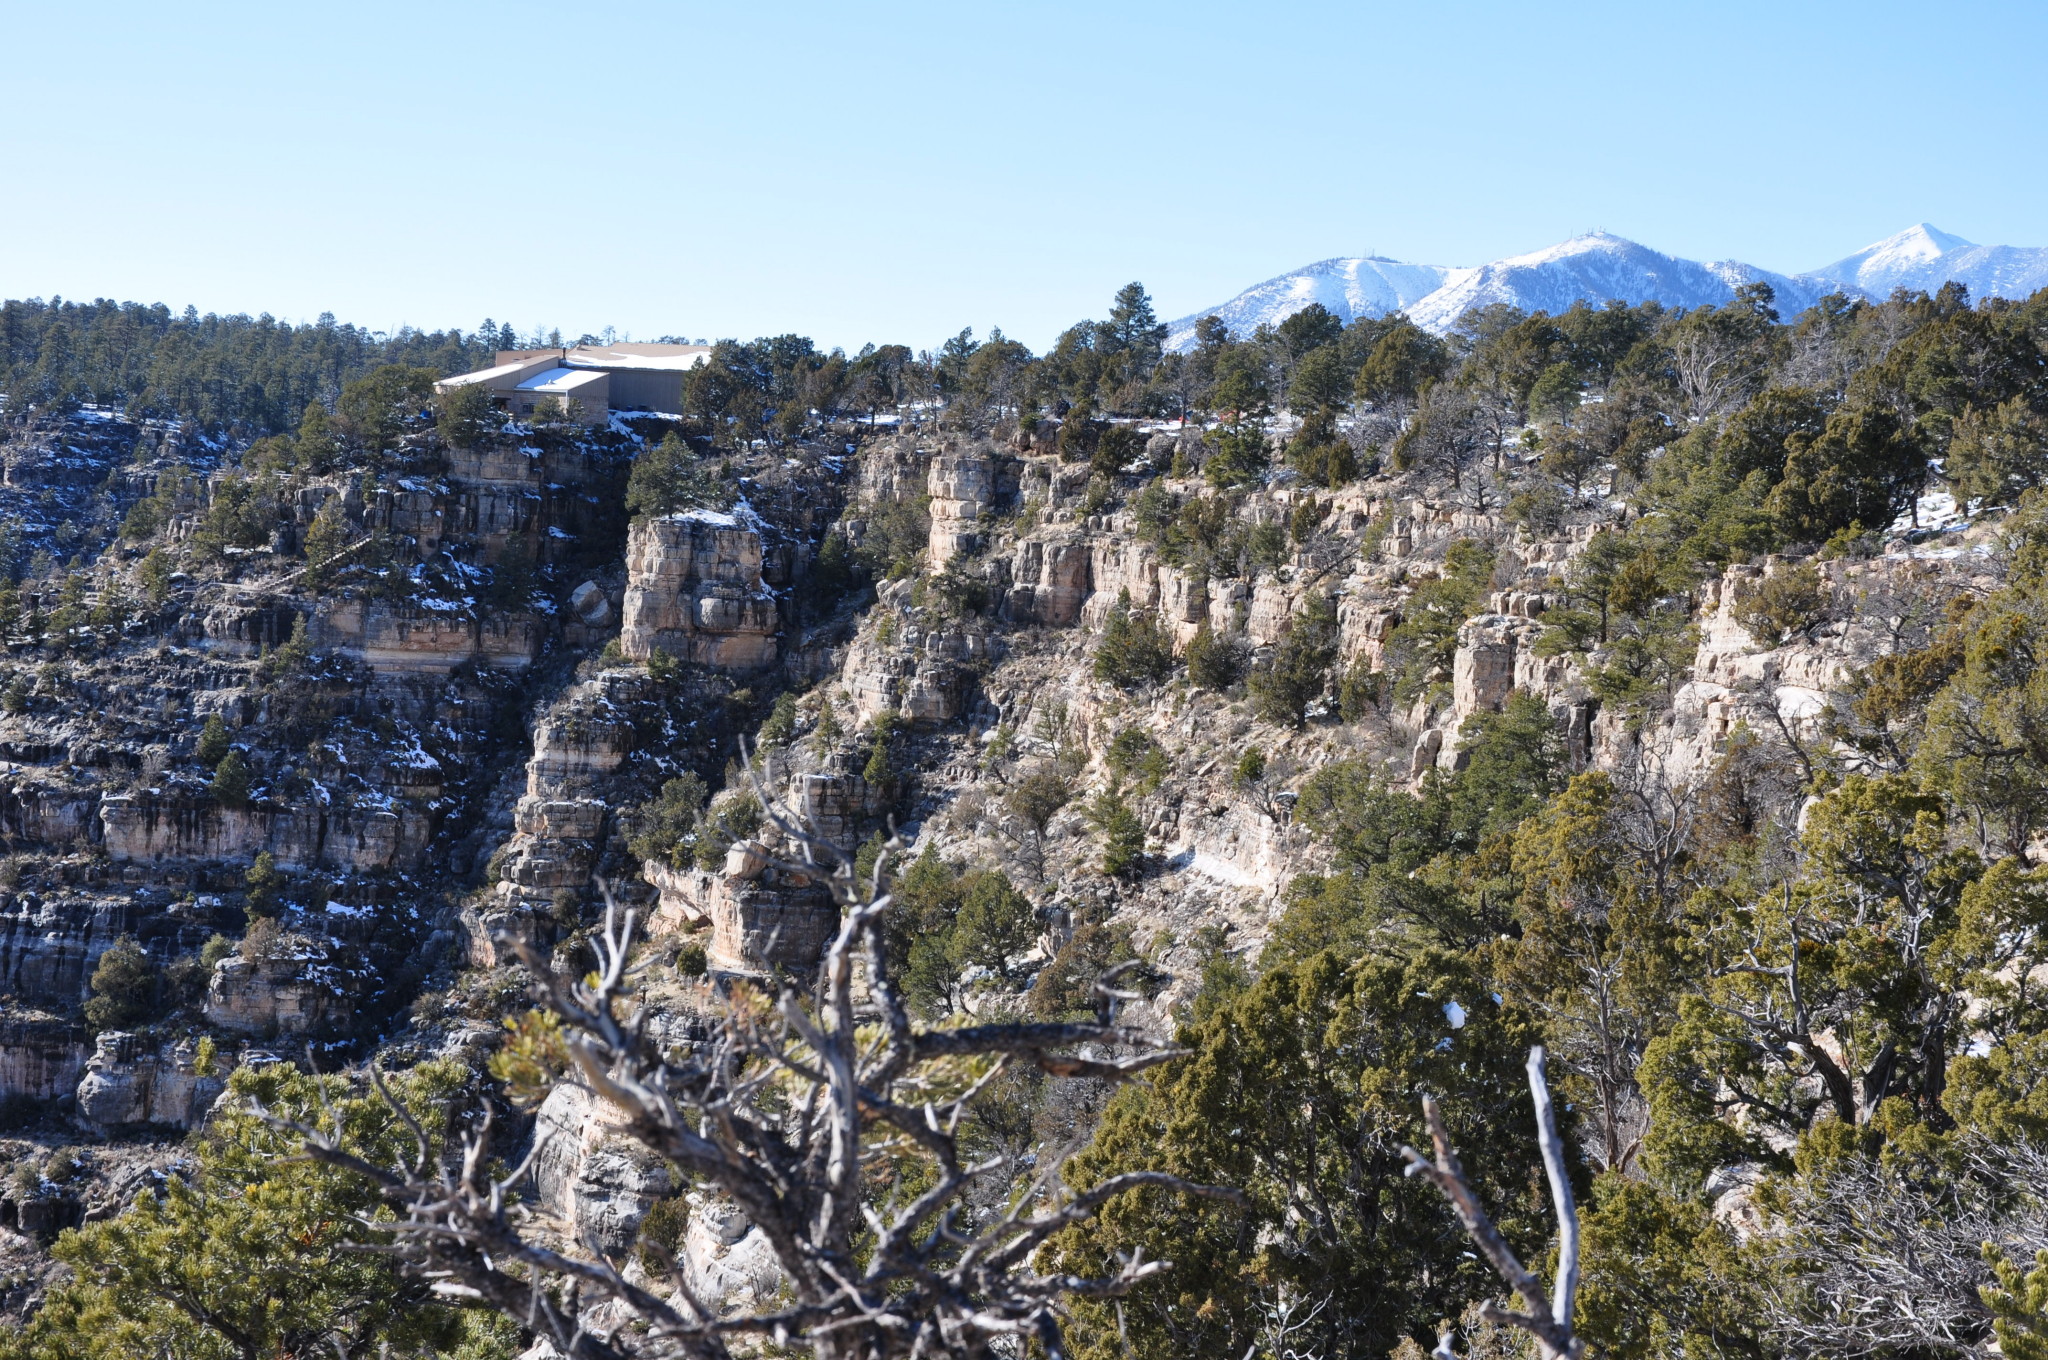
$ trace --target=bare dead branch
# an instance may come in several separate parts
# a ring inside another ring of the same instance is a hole
[[[1560,1223],[1560,1267],[1554,1306],[1533,1274],[1522,1265],[1470,1187],[1451,1142],[1436,1100],[1426,1096],[1422,1105],[1433,1145],[1433,1159],[1405,1145],[1401,1151],[1408,1160],[1407,1174],[1424,1176],[1446,1194],[1467,1234],[1503,1280],[1522,1301],[1527,1311],[1516,1312],[1488,1303],[1481,1310],[1489,1321],[1521,1328],[1535,1337],[1545,1360],[1580,1360],[1584,1343],[1574,1335],[1571,1323],[1579,1267],[1577,1218],[1563,1160],[1563,1148],[1544,1076],[1544,1053],[1540,1046],[1531,1049],[1528,1067],[1539,1127],[1539,1139]],[[1436,1353],[1450,1352],[1449,1337],[1441,1338]]]
[[[535,1234],[516,1191],[536,1163],[536,1146],[508,1176],[493,1179],[489,1114],[464,1136],[459,1157],[420,1156],[411,1167],[374,1168],[313,1129],[300,1129],[309,1156],[368,1179],[393,1215],[379,1224],[409,1268],[433,1276],[438,1291],[500,1308],[575,1360],[730,1360],[729,1338],[760,1338],[836,1360],[902,1360],[1014,1350],[1022,1337],[1061,1357],[1060,1299],[1118,1296],[1168,1263],[1133,1259],[1094,1279],[1040,1272],[1033,1263],[1043,1245],[1117,1196],[1148,1188],[1243,1202],[1238,1192],[1156,1172],[1127,1173],[1077,1192],[1061,1183],[1058,1156],[1042,1158],[1031,1190],[991,1209],[968,1193],[1000,1163],[964,1164],[958,1139],[965,1115],[1005,1064],[1024,1060],[1055,1076],[1125,1080],[1179,1054],[1142,1031],[1114,1023],[1116,1009],[1132,998],[1107,974],[1098,986],[1098,1023],[981,1025],[944,1031],[919,1027],[892,981],[882,926],[890,904],[885,863],[864,883],[856,881],[851,854],[812,833],[799,815],[770,796],[751,760],[746,775],[766,811],[771,864],[825,883],[842,917],[811,979],[770,979],[767,994],[734,991],[705,1038],[676,1053],[654,1042],[634,989],[636,917],[600,882],[607,903],[595,971],[582,978],[559,976],[525,949],[539,1001],[559,1019],[568,1080],[603,1100],[620,1129],[738,1208],[767,1241],[783,1283],[775,1304],[733,1309],[703,1291],[687,1260],[657,1259],[672,1288],[666,1298],[593,1250],[551,1246]],[[906,1160],[929,1168],[907,1201],[877,1200],[878,1176]]]

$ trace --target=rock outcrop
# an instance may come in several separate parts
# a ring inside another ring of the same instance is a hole
[[[78,1118],[105,1134],[145,1123],[187,1129],[199,1126],[225,1088],[225,1083],[215,1072],[199,1072],[197,1046],[188,1040],[160,1050],[137,1034],[108,1030],[98,1036],[96,1048],[76,1091]]]
[[[942,569],[957,555],[978,551],[982,544],[980,521],[983,515],[993,511],[997,495],[997,460],[985,451],[942,453],[931,460],[927,485],[930,519],[929,556],[934,569]]]
[[[801,972],[813,966],[838,926],[839,914],[826,887],[808,877],[769,866],[769,851],[754,841],[735,842],[719,871],[677,870],[650,862],[643,870],[660,895],[655,930],[709,925],[708,964],[715,972],[759,976],[781,969]]]
[[[610,1255],[621,1255],[633,1245],[642,1219],[655,1203],[675,1192],[668,1165],[620,1130],[615,1111],[581,1086],[565,1083],[552,1090],[537,1113],[534,1136],[538,1150],[532,1178],[542,1207],[556,1218],[573,1242],[592,1245]]]
[[[778,654],[775,636],[779,623],[777,603],[762,577],[762,534],[738,515],[698,510],[635,522],[627,539],[627,583],[622,612],[621,647],[627,657],[644,661],[658,650],[686,663],[733,671],[756,670],[774,663]]]
[[[218,962],[209,984],[204,1011],[207,1021],[231,1033],[263,1037],[316,1034],[344,1023],[352,1014],[353,972],[340,961],[332,943],[294,934],[286,935],[254,959],[235,954]]]
[[[53,1017],[16,1016],[0,1020],[0,1090],[8,1095],[36,1101],[55,1102],[74,1092],[91,1050],[84,1027]]]

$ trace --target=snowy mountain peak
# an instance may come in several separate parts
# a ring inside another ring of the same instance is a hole
[[[1950,252],[1971,248],[1975,243],[1941,230],[1928,223],[1922,222],[1866,248],[1861,254],[1873,258],[1931,260]]]
[[[1865,248],[1815,273],[1886,275],[1927,265],[1955,252],[1972,249],[1975,244],[1922,222]]]
[[[1805,276],[1819,283],[1880,299],[1900,288],[1932,292],[1951,280],[1966,285],[1973,296],[2022,297],[2048,284],[2048,249],[1979,245],[1923,222]]]
[[[1821,269],[1797,275],[1778,274],[1733,259],[1704,264],[1671,256],[1605,231],[1594,230],[1541,249],[1473,267],[1457,268],[1399,263],[1379,256],[1328,259],[1267,281],[1222,304],[1172,322],[1168,344],[1179,350],[1192,346],[1195,321],[1215,314],[1240,336],[1318,302],[1345,321],[1403,310],[1420,326],[1443,334],[1468,310],[1497,303],[1556,314],[1581,301],[1597,306],[1611,299],[1688,308],[1726,303],[1745,284],[1764,281],[1773,287],[1780,316],[1788,318],[1834,290],[1881,300],[1900,287],[1933,293],[1950,280],[1967,285],[1972,296],[2024,297],[2048,285],[2048,248],[1981,246],[1922,222]]]
[[[1544,248],[1518,256],[1509,257],[1497,262],[1496,266],[1531,266],[1594,252],[1623,253],[1648,249],[1633,241],[1605,231],[1596,229]]]

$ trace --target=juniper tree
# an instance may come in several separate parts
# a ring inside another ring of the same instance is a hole
[[[854,881],[851,856],[811,836],[788,810],[771,803],[766,815],[780,841],[796,850],[780,868],[828,884],[844,915],[811,983],[785,978],[760,990],[734,990],[703,1036],[678,1049],[647,1028],[631,977],[635,914],[609,899],[594,972],[571,979],[532,959],[541,1006],[520,1021],[495,1069],[521,1099],[538,1100],[560,1080],[580,1084],[609,1109],[618,1131],[732,1202],[762,1235],[784,1281],[775,1297],[729,1310],[698,1298],[684,1272],[655,1251],[663,1280],[637,1283],[608,1260],[563,1253],[537,1238],[512,1211],[511,1197],[534,1160],[506,1170],[493,1161],[493,1131],[487,1116],[464,1134],[460,1156],[442,1158],[425,1138],[414,1156],[367,1156],[320,1127],[305,1129],[307,1154],[322,1165],[353,1172],[387,1210],[400,1256],[441,1290],[494,1307],[539,1334],[571,1360],[672,1356],[717,1360],[766,1341],[828,1357],[974,1355],[1025,1342],[1067,1355],[1061,1312],[1072,1297],[1116,1297],[1165,1269],[1161,1260],[1132,1258],[1084,1273],[1044,1269],[1043,1244],[1130,1191],[1153,1185],[1198,1198],[1234,1196],[1169,1173],[1137,1168],[1091,1179],[1085,1192],[1066,1189],[1054,1154],[1021,1193],[983,1197],[978,1188],[995,1167],[964,1160],[960,1125],[1005,1067],[1027,1063],[1054,1077],[1122,1081],[1172,1058],[1175,1052],[1115,1018],[1126,994],[1102,985],[1094,1020],[921,1028],[907,1011],[886,946],[888,851],[865,883]],[[599,1305],[633,1327],[596,1323]]]

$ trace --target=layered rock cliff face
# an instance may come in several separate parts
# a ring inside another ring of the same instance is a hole
[[[686,768],[719,783],[735,732],[752,728],[781,687],[831,653],[836,601],[801,592],[819,537],[840,511],[839,465],[777,453],[733,472],[748,498],[737,517],[688,512],[627,530],[624,481],[645,430],[517,429],[457,447],[414,419],[391,448],[357,466],[330,448],[320,465],[91,412],[0,427],[0,507],[73,516],[62,537],[48,524],[50,557],[80,555],[72,572],[30,577],[0,636],[0,986],[11,999],[0,1029],[0,1096],[52,1101],[94,1129],[190,1124],[201,1106],[189,1055],[145,1026],[96,1054],[79,1018],[101,956],[124,937],[138,942],[156,975],[140,1011],[211,1031],[227,1054],[246,1042],[366,1042],[436,970],[502,959],[491,941],[503,925],[545,947],[576,932],[599,907],[594,878],[608,874],[634,899],[655,900],[622,856],[619,815]],[[260,914],[279,922],[263,948],[227,949]],[[681,669],[656,678],[630,660],[655,650]],[[465,932],[453,905],[488,877]]]
[[[1019,448],[936,438],[867,449],[847,527],[857,539],[885,503],[925,496],[931,524],[923,575],[883,583],[855,639],[807,701],[782,786],[820,832],[852,845],[892,818],[915,842],[963,863],[1006,867],[1038,903],[1048,957],[1079,912],[1128,924],[1140,949],[1182,980],[1198,972],[1198,935],[1254,953],[1277,917],[1294,876],[1327,868],[1327,851],[1293,821],[1294,788],[1330,760],[1365,756],[1401,780],[1462,765],[1468,720],[1528,693],[1548,706],[1572,769],[1602,768],[1681,787],[1706,780],[1737,724],[1815,743],[1826,708],[1841,705],[1857,670],[1896,644],[1881,599],[1913,590],[1970,588],[1975,556],[1924,553],[1901,541],[1875,559],[1821,563],[1838,620],[1776,647],[1762,644],[1738,622],[1738,603],[1784,563],[1735,568],[1703,594],[1692,658],[1662,696],[1620,707],[1603,701],[1597,677],[1614,659],[1603,643],[1579,652],[1551,646],[1547,620],[1597,525],[1585,519],[1540,537],[1491,512],[1419,495],[1399,478],[1377,477],[1330,492],[1282,485],[1231,496],[1235,524],[1290,526],[1270,563],[1217,572],[1196,553],[1170,554],[1157,527],[1142,522],[1134,490],[1101,506],[1090,502],[1086,470]],[[1106,620],[1123,605],[1156,619],[1179,650],[1201,630],[1236,639],[1256,667],[1300,624],[1310,598],[1328,595],[1336,610],[1331,690],[1299,728],[1260,720],[1245,699],[1172,684],[1122,690],[1093,676],[1093,656]],[[1379,671],[1418,586],[1445,572],[1446,553],[1461,540],[1485,544],[1495,563],[1477,611],[1457,623],[1454,649],[1411,699],[1338,722],[1333,689],[1346,673]],[[1107,881],[1094,870],[1099,840],[1081,800],[1110,784],[1124,787],[1146,828],[1146,871],[1134,881]],[[729,874],[652,872],[678,920],[739,916]],[[1067,770],[1076,796],[1035,836],[1004,805],[1005,794],[1034,766]],[[887,785],[848,797],[878,719],[898,724]],[[1155,774],[1110,767],[1111,745],[1135,729],[1164,754]],[[1196,481],[1155,483],[1182,504],[1212,494]],[[815,725],[826,709],[847,732],[820,749]],[[1245,752],[1264,757],[1255,778],[1239,773]]]
[[[818,543],[841,503],[834,469],[824,464],[774,470],[747,484],[748,498],[732,513],[698,510],[635,521],[627,536],[615,663],[602,656],[582,663],[576,680],[535,716],[530,757],[507,837],[491,857],[491,885],[463,914],[469,960],[483,967],[509,963],[520,942],[539,948],[574,934],[580,920],[599,909],[600,887],[681,927],[713,926],[720,966],[742,971],[813,952],[823,926],[794,924],[817,917],[816,891],[805,894],[746,873],[729,876],[730,888],[698,890],[687,907],[665,890],[656,897],[626,849],[627,815],[653,798],[667,779],[688,771],[715,788],[724,782],[737,737],[757,724],[778,689],[803,681],[831,658],[850,623],[844,600],[801,591]],[[782,940],[766,953],[745,941]],[[784,915],[790,925],[761,924]]]
[[[609,898],[648,922],[650,974],[672,984],[679,960],[724,979],[811,968],[839,921],[830,898],[772,826],[718,823],[743,801],[734,757],[747,739],[761,785],[819,835],[850,849],[889,831],[958,865],[1001,868],[1031,901],[1038,933],[1017,973],[1026,982],[1088,922],[1119,931],[1172,982],[1134,1013],[1161,1024],[1216,948],[1252,956],[1268,939],[1295,876],[1329,868],[1329,854],[1293,816],[1302,780],[1332,760],[1360,758],[1413,783],[1459,767],[1469,719],[1531,694],[1546,704],[1572,763],[1682,783],[1703,780],[1740,724],[1810,743],[1862,664],[1894,645],[1887,593],[1970,586],[1977,559],[1900,552],[1819,567],[1842,610],[1781,646],[1765,646],[1741,624],[1740,602],[1786,562],[1732,570],[1705,592],[1690,658],[1657,701],[1626,711],[1600,697],[1611,649],[1560,650],[1548,634],[1590,522],[1541,537],[1388,476],[1322,492],[1285,484],[1229,495],[1213,541],[1173,538],[1136,484],[1105,496],[1087,469],[1030,446],[912,434],[876,438],[843,463],[812,449],[764,451],[736,473],[744,498],[730,511],[683,511],[626,526],[621,487],[634,436],[554,433],[438,452],[431,469],[299,476],[271,544],[181,557],[157,607],[39,640],[25,622],[0,640],[0,934],[0,1093],[68,1105],[75,1132],[194,1127],[219,1089],[184,1032],[211,1034],[226,1065],[319,1042],[342,1058],[382,1045],[481,1061],[505,1012],[526,1004],[519,954],[574,977]],[[685,1263],[708,1298],[774,1293],[769,1254],[742,1217],[639,1157],[590,1097],[565,1086],[538,1113],[538,1197],[564,1237],[623,1252],[652,1204],[691,1194]],[[1272,659],[1324,595],[1335,608],[1327,682],[1298,725],[1262,719],[1241,689],[1098,677],[1095,658],[1113,617],[1149,615],[1183,661],[1197,635],[1228,640],[1253,667]],[[146,551],[201,537],[235,486],[218,471],[237,451],[196,448],[172,432],[94,423],[76,436],[103,484],[124,439],[148,455],[113,479],[118,510],[159,494],[160,473],[188,468],[157,537],[105,548],[76,612],[144,590]],[[1495,565],[1436,666],[1403,695],[1339,711],[1339,681],[1388,669],[1397,634],[1461,540],[1486,543]],[[125,935],[159,970],[151,1020],[88,1036],[80,1011],[99,961]],[[637,833],[667,784],[687,773],[715,795],[688,843],[647,858]],[[1095,797],[1114,791],[1138,815],[1145,854],[1135,873],[1105,877]],[[361,560],[315,587],[301,550],[315,530]],[[918,569],[890,580],[881,539],[929,520]],[[1037,825],[1017,811],[1020,785],[1051,772],[1066,792]],[[828,530],[868,560],[866,581],[814,569]],[[963,1004],[1020,1000],[983,973],[959,983]],[[693,997],[650,1006],[689,1043]],[[1190,478],[1152,483],[1182,505],[1213,494]],[[1177,436],[1165,432],[1146,457],[1167,466]],[[66,586],[32,587],[47,618]],[[50,471],[59,499],[85,471]]]
[[[750,512],[743,523],[739,516],[702,510],[636,522],[629,533],[621,647],[627,657],[645,662],[657,650],[679,661],[726,671],[758,670],[776,661],[777,605],[762,576],[762,539]]]
[[[96,1048],[76,1091],[78,1118],[100,1132],[115,1132],[137,1124],[189,1129],[200,1125],[226,1087],[219,1070],[209,1063],[202,1072],[198,1045],[188,1040],[158,1048],[134,1034],[112,1031],[99,1034]]]

